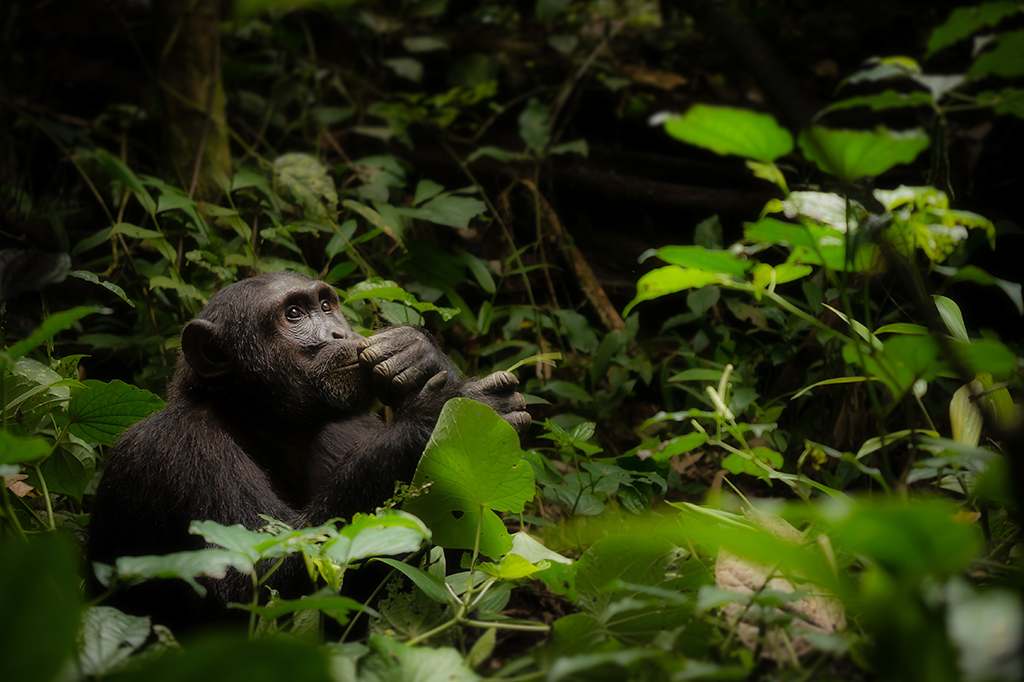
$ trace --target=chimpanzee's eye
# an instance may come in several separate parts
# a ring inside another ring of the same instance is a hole
[[[303,313],[302,309],[299,306],[293,305],[287,308],[286,312],[286,316],[288,320],[293,321],[300,319]]]
[[[321,307],[324,312],[331,312],[332,308],[331,302],[327,300],[323,300],[322,302],[321,300]]]

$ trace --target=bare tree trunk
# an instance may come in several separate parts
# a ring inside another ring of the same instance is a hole
[[[228,178],[231,173],[231,160],[226,121],[225,102],[220,66],[220,2],[216,0],[157,0],[157,24],[158,74],[164,119],[164,139],[165,163],[172,178],[176,178],[197,199],[214,200],[220,193],[217,177]]]

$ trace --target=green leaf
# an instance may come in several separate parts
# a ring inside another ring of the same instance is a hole
[[[463,664],[462,655],[457,651],[451,648],[412,647],[382,636],[374,634],[370,638],[371,654],[360,661],[359,670],[359,678],[361,682],[391,682],[404,681],[427,682],[475,682],[480,678]]]
[[[1004,18],[1016,13],[1018,9],[1017,3],[1010,1],[984,3],[976,7],[962,7],[953,10],[945,22],[933,30],[928,40],[925,60],[938,51],[956,43],[986,27],[996,25]]]
[[[485,556],[502,557],[511,547],[511,538],[496,512],[507,511],[519,513],[534,496],[535,489],[532,469],[521,457],[518,437],[514,430],[489,407],[465,398],[456,398],[446,403],[415,474],[413,485],[418,486],[430,481],[431,486],[427,494],[407,501],[405,509],[423,520],[434,533],[434,541],[443,547],[471,549],[476,546],[479,531],[479,549]]]
[[[486,562],[478,564],[478,569],[487,574],[502,580],[517,580],[537,573],[550,567],[548,561],[542,560],[535,565],[523,557],[511,553],[503,557],[500,563],[496,564]]]
[[[86,380],[84,389],[73,389],[66,416],[57,416],[60,423],[70,423],[72,433],[86,440],[110,446],[125,429],[164,406],[164,402],[159,397],[143,389],[116,380],[109,383],[93,380]]]
[[[400,57],[396,58],[382,60],[384,64],[399,76],[414,82],[419,83],[422,79],[424,71],[422,62],[416,59],[405,57]]]
[[[740,259],[729,251],[719,250],[709,250],[699,246],[668,246],[657,249],[657,256],[668,263],[686,268],[694,268],[706,271],[710,273],[722,273],[740,278],[753,266],[753,262]]]
[[[379,229],[390,237],[404,249],[401,226],[397,224],[388,222],[381,214],[369,207],[353,200],[348,199],[343,202],[343,206],[356,212],[368,221],[370,224]]]
[[[27,543],[5,538],[5,544],[0,557],[0,611],[3,615],[2,635],[0,639],[0,658],[3,662],[3,678],[9,680],[56,680],[61,670],[67,670],[76,640],[82,599],[76,568],[82,560],[63,533],[42,533]]]
[[[50,454],[51,447],[48,441],[41,437],[21,438],[5,430],[0,430],[0,464],[19,464],[34,461]]]
[[[478,148],[467,157],[466,162],[471,163],[476,160],[483,157],[488,157],[493,158],[503,163],[514,161],[524,161],[529,159],[529,156],[520,152],[514,152],[502,149],[492,146],[486,146]]]
[[[956,339],[965,343],[970,343],[970,339],[967,333],[962,314],[957,304],[947,297],[938,295],[933,295],[933,299],[940,316],[951,334]]]
[[[878,176],[898,164],[910,163],[931,144],[929,136],[920,128],[900,132],[878,127],[873,131],[851,130],[836,130],[815,126],[808,131],[801,131],[799,138],[799,145],[805,156],[816,163],[821,170],[836,176],[847,183],[868,176]]]
[[[712,284],[729,284],[733,281],[727,276],[694,268],[687,268],[671,265],[656,269],[642,276],[637,284],[637,295],[626,307],[623,314],[628,315],[631,310],[642,301],[649,300],[688,289],[698,288]]]
[[[994,277],[980,268],[972,265],[968,265],[958,269],[942,266],[935,267],[936,272],[950,277],[951,281],[968,281],[983,285],[996,285],[1006,293],[1014,304],[1020,315],[1024,315],[1024,297],[1022,297],[1022,287],[1020,283],[1012,282]]]
[[[614,535],[598,539],[581,557],[577,563],[576,585],[580,595],[579,606],[584,612],[600,619],[614,599],[636,592],[617,587],[620,582],[637,585],[656,586],[665,580],[665,569],[674,557],[674,545],[662,537],[645,537],[637,535]]]
[[[134,308],[135,306],[134,302],[129,298],[121,287],[108,281],[103,281],[99,280],[98,276],[91,272],[79,270],[81,271],[72,271],[68,273],[71,276],[102,286],[115,294],[131,307]]]
[[[419,181],[416,187],[413,201],[413,205],[417,206],[441,193],[444,189],[442,185],[427,179]]]
[[[441,604],[448,604],[452,603],[452,597],[448,591],[442,579],[430,573],[419,568],[397,560],[377,557],[376,561],[386,564],[402,573],[411,580],[427,597]]]
[[[578,154],[585,158],[588,158],[589,150],[587,142],[583,139],[579,139],[554,146],[549,151],[549,155],[558,155],[572,153]]]
[[[46,317],[40,325],[29,336],[9,347],[6,352],[0,355],[4,365],[13,366],[14,362],[31,351],[49,340],[60,332],[69,328],[80,319],[90,314],[99,313],[105,314],[111,311],[105,308],[90,306],[81,306],[69,310],[57,312]]]
[[[256,614],[265,619],[272,620],[300,611],[316,609],[321,611],[343,626],[349,622],[348,613],[352,611],[368,611],[371,615],[375,612],[352,598],[335,595],[331,596],[307,596],[297,599],[275,599],[272,606],[254,606],[250,604],[243,605],[245,610]]]
[[[102,148],[96,152],[97,159],[110,175],[134,193],[147,212],[152,215],[156,213],[156,204],[137,176],[126,164]]]
[[[721,155],[734,155],[765,163],[773,162],[779,157],[787,154],[793,150],[793,136],[778,124],[772,116],[737,108],[696,104],[681,116],[670,116],[665,119],[665,129],[668,134],[683,141],[712,151]]]
[[[338,537],[330,540],[323,545],[323,554],[339,564],[344,565],[373,556],[402,554],[417,551],[425,539],[430,539],[430,531],[420,520],[409,514],[390,510],[382,514],[372,515],[358,514],[340,530]]]
[[[475,198],[446,195],[437,197],[418,208],[399,208],[395,210],[397,214],[460,229],[468,228],[469,220],[485,212],[487,208],[485,203]]]
[[[179,578],[184,580],[203,598],[208,590],[195,580],[196,576],[223,579],[231,568],[248,575],[255,569],[252,560],[245,554],[218,549],[205,549],[196,551],[174,553],[158,556],[127,556],[118,558],[115,565],[117,576],[124,580],[163,578]]]
[[[531,98],[518,119],[520,135],[529,148],[537,152],[542,152],[550,142],[551,132],[551,126],[550,113],[545,105],[535,98]]]
[[[121,671],[132,655],[144,646],[151,632],[150,617],[132,616],[112,607],[104,606],[95,606],[86,610],[82,619],[82,627],[79,637],[79,652],[78,661],[81,673],[91,677],[104,677]]]
[[[992,75],[1008,78],[1013,78],[1024,74],[1024,29],[1012,32],[1001,34],[994,39],[995,47],[987,50],[980,55],[968,71],[967,80],[975,80]]]
[[[827,106],[821,111],[821,115],[832,112],[860,107],[867,107],[874,111],[885,110],[895,108],[923,106],[931,106],[935,101],[927,92],[917,91],[906,93],[893,90],[887,90],[881,93],[859,96],[837,101]]]
[[[907,586],[928,576],[942,577],[956,575],[966,569],[975,558],[982,545],[979,528],[953,521],[957,509],[951,504],[929,501],[912,500],[906,501],[869,504],[863,503],[852,509],[845,518],[833,519],[835,526],[832,536],[833,542],[845,551],[862,555],[880,563],[896,575],[908,579]]]

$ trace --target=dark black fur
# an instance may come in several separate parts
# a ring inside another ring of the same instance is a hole
[[[280,273],[247,279],[221,290],[182,332],[182,355],[171,383],[167,407],[128,430],[110,452],[95,499],[90,529],[89,559],[111,565],[118,556],[157,554],[203,548],[203,539],[186,532],[192,520],[211,520],[258,529],[263,513],[297,527],[372,510],[392,495],[395,481],[409,481],[445,401],[461,395],[490,405],[520,432],[531,423],[514,377],[503,371],[478,380],[463,380],[429,337],[414,327],[393,327],[366,339],[355,333],[340,312],[333,287],[293,273]],[[150,615],[158,622],[180,627],[229,617],[227,603],[251,600],[251,580],[236,573],[223,580],[207,580],[209,595],[202,600],[181,580],[154,581],[115,596],[114,604],[132,613]],[[301,560],[287,563],[272,577],[272,585],[286,596],[296,597],[309,587]],[[378,400],[394,408],[394,420],[385,423],[369,410]]]

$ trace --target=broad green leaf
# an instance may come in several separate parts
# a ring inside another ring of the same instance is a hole
[[[821,111],[822,115],[832,112],[860,107],[866,107],[874,111],[885,110],[895,108],[923,106],[931,106],[935,100],[927,92],[917,91],[906,93],[893,90],[887,90],[881,93],[852,97],[832,103]]]
[[[19,464],[33,461],[49,455],[51,448],[50,443],[41,437],[20,438],[5,430],[0,430],[0,464]]]
[[[80,501],[87,487],[95,476],[97,458],[94,450],[70,433],[58,446],[54,453],[40,465],[38,475],[35,470],[28,470],[28,482],[36,488],[41,488],[40,474],[45,479],[49,492],[70,496]]]
[[[535,564],[518,555],[510,553],[503,557],[500,563],[496,564],[485,562],[479,564],[478,569],[487,574],[502,580],[517,580],[537,573],[550,567],[549,561],[541,560]]]
[[[374,633],[370,638],[370,646],[371,654],[360,661],[359,670],[359,681],[364,682],[395,682],[399,681],[422,682],[474,682],[481,678],[464,665],[462,654],[451,648],[412,647]]]
[[[551,132],[551,126],[550,113],[545,105],[535,98],[531,98],[518,118],[520,136],[529,148],[537,152],[542,152],[550,142]]]
[[[64,533],[42,533],[27,543],[6,537],[0,560],[0,611],[3,615],[0,640],[0,657],[3,661],[3,676],[5,680],[58,680],[60,671],[68,669],[76,639],[82,599],[81,580],[75,573],[81,562],[81,556],[71,545]]]
[[[435,197],[419,208],[399,208],[394,210],[397,214],[446,226],[463,229],[467,228],[471,219],[485,212],[487,208],[485,203],[475,198],[446,195]]]
[[[577,561],[576,585],[580,595],[579,605],[584,612],[601,619],[614,598],[622,598],[622,588],[618,586],[618,582],[650,586],[656,586],[665,581],[665,568],[675,557],[675,548],[672,543],[661,537],[646,537],[635,535],[615,535],[598,539]]]
[[[550,550],[540,542],[524,531],[520,531],[512,535],[512,548],[509,553],[519,556],[532,563],[537,563],[541,561],[547,561],[569,565],[574,562],[570,559]]]
[[[1005,78],[1016,78],[1024,73],[1024,29],[999,35],[994,39],[995,47],[988,49],[979,55],[967,73],[968,80],[975,80],[993,75]]]
[[[157,396],[143,389],[116,380],[109,383],[93,380],[86,380],[84,389],[74,389],[68,406],[66,418],[58,417],[60,423],[71,423],[71,432],[85,440],[110,446],[125,429],[163,407],[163,401]]]
[[[978,339],[968,344],[953,341],[952,347],[960,366],[964,367],[969,376],[977,375],[985,373],[992,374],[997,380],[1002,381],[1008,379],[1017,366],[1017,357],[1007,346],[993,339]],[[947,370],[948,375],[952,375],[951,371]]]
[[[660,248],[656,251],[658,257],[668,263],[686,268],[694,268],[713,273],[722,273],[740,278],[753,266],[753,262],[741,259],[728,251],[720,250],[709,250],[699,246],[668,246]]]
[[[262,558],[279,558],[288,553],[288,539],[303,531],[296,531],[277,534],[250,530],[239,524],[226,526],[213,521],[195,521],[190,524],[189,533],[202,536],[208,542],[231,552],[247,555],[254,563]]]
[[[443,186],[430,180],[421,180],[416,187],[413,201],[413,205],[417,206],[426,201],[433,198],[444,190]]]
[[[731,279],[724,275],[708,272],[694,268],[687,268],[671,265],[656,269],[642,276],[637,284],[637,295],[626,307],[623,314],[628,315],[632,308],[641,302],[689,289],[698,288],[712,284],[731,284]]]
[[[789,194],[785,200],[778,202],[777,207],[790,219],[803,216],[825,225],[844,234],[858,226],[858,214],[862,208],[859,203],[852,201],[848,202],[843,196],[830,192],[798,191]],[[767,205],[764,212],[772,212],[776,205],[774,203],[770,209]]]
[[[969,566],[983,545],[979,528],[954,521],[957,509],[951,504],[934,501],[911,500],[910,502],[896,501],[870,504],[862,503],[843,514],[839,506],[832,509],[842,514],[839,518],[831,518],[835,528],[830,535],[837,548],[867,557],[885,567],[894,574],[908,580],[907,585],[915,584],[926,576],[946,577],[958,574]]]
[[[813,268],[805,264],[784,263],[774,268],[762,262],[753,269],[751,281],[754,285],[765,289],[797,280],[807,276],[813,272]],[[733,299],[730,299],[726,302],[735,313]],[[752,308],[748,312],[757,315],[761,315],[761,313]]]
[[[115,565],[117,576],[124,580],[163,578],[182,578],[202,597],[206,595],[207,589],[195,581],[196,577],[224,578],[228,570],[233,568],[247,575],[254,570],[253,561],[245,554],[218,549],[204,549],[196,551],[174,553],[158,556],[127,556],[118,558]]]
[[[927,43],[926,60],[938,51],[956,43],[986,27],[996,25],[1004,18],[1016,13],[1018,9],[1018,3],[1010,1],[1000,1],[983,3],[973,7],[962,7],[953,10],[944,23],[933,30]]]
[[[681,116],[669,116],[665,121],[665,130],[672,136],[683,141],[712,151],[721,155],[734,155],[764,163],[770,163],[793,150],[793,136],[784,128],[780,126],[772,116],[743,109],[696,104]]]
[[[900,132],[878,127],[874,131],[829,129],[814,125],[809,131],[801,131],[799,138],[799,145],[805,156],[816,163],[821,170],[836,176],[847,183],[869,176],[878,176],[898,164],[910,163],[929,146],[930,139],[923,129],[918,128]]]
[[[323,682],[334,679],[332,667],[334,660],[325,647],[319,647],[296,636],[262,637],[250,640],[241,633],[207,632],[193,640],[183,650],[177,645],[172,654],[163,656],[115,677],[120,682],[179,682],[183,680],[215,680],[219,682],[252,682],[256,680],[286,680],[290,682]],[[287,8],[295,7],[295,0],[289,0]],[[265,0],[259,0],[264,7]]]
[[[933,295],[933,300],[939,314],[952,336],[956,339],[964,343],[970,343],[970,339],[966,330],[965,324],[959,306],[953,301],[945,296]]]
[[[502,557],[511,547],[511,538],[496,512],[522,512],[526,503],[533,498],[535,490],[532,468],[521,457],[518,437],[514,430],[489,407],[465,398],[457,398],[446,403],[415,474],[413,485],[418,486],[430,481],[432,485],[426,494],[408,501],[405,506],[406,510],[422,519],[433,532],[435,542],[443,547],[471,549],[476,546],[479,531],[479,549],[485,556]]]
[[[149,285],[151,289],[170,289],[175,291],[180,297],[194,300],[205,303],[206,297],[193,285],[178,281],[166,276],[161,275],[150,278]]]
[[[322,553],[337,563],[343,565],[373,556],[390,555],[414,552],[419,549],[425,539],[430,539],[430,532],[420,520],[408,514],[394,511],[389,511],[380,515],[368,515],[358,514],[340,530],[338,536],[324,544]]]
[[[130,615],[112,607],[104,606],[95,606],[86,610],[82,619],[82,627],[79,637],[79,652],[78,661],[81,673],[93,677],[104,677],[120,671],[132,655],[143,647],[151,632],[150,618]]]

